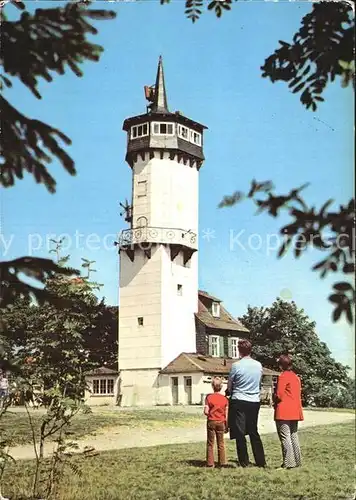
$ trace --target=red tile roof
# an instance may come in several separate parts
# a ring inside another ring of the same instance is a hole
[[[198,312],[195,316],[206,326],[213,329],[217,329],[237,331],[247,333],[250,331],[242,325],[242,323],[232,316],[222,305],[220,300],[208,294],[204,291],[198,291]],[[220,302],[220,317],[214,317],[210,311],[207,305],[208,303],[210,307],[211,302]]]
[[[228,375],[229,372],[233,363],[237,361],[236,359],[207,356],[200,355],[196,353],[182,353],[165,367],[161,371],[162,374],[187,373],[201,372],[206,374],[217,375]],[[263,375],[272,375],[276,376],[280,373],[263,367]]]
[[[118,371],[102,366],[91,371],[86,374],[87,376],[108,375],[118,375]]]

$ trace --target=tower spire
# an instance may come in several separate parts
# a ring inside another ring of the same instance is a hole
[[[162,56],[160,56],[159,59],[157,72],[153,102],[151,106],[151,112],[156,113],[167,113],[169,112],[168,108],[167,99],[164,76],[163,63]]]

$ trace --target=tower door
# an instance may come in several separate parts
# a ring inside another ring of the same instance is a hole
[[[171,380],[172,397],[172,401],[173,405],[178,405],[178,377],[172,377]]]
[[[184,384],[185,400],[185,404],[190,405],[192,404],[192,377],[184,377]]]

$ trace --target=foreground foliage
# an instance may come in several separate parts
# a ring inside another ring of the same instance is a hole
[[[272,469],[280,465],[281,455],[279,442],[276,435],[264,436],[263,440],[270,470],[249,469],[238,469],[211,470],[201,467],[204,463],[205,443],[163,446],[103,453],[96,457],[84,459],[76,458],[77,465],[85,471],[82,476],[70,473],[60,482],[56,496],[57,500],[81,500],[85,499],[98,500],[142,500],[213,500],[217,499],[226,500],[233,498],[237,500],[255,499],[266,500],[322,500],[343,499],[352,498],[354,491],[354,471],[355,453],[354,448],[355,430],[352,424],[318,427],[300,432],[300,436],[303,455],[303,466],[300,470],[286,471],[277,471]],[[27,500],[28,473],[31,469],[31,463],[19,463],[8,468],[5,479],[7,484],[6,493],[13,500]],[[228,441],[228,457],[233,460],[235,456],[234,445]]]
[[[251,199],[257,207],[257,214],[266,213],[272,217],[276,217],[285,211],[291,218],[289,223],[280,229],[280,234],[283,241],[278,251],[278,257],[282,257],[292,248],[295,257],[299,258],[309,249],[318,250],[323,258],[313,266],[313,270],[319,272],[321,279],[330,274],[344,275],[345,279],[334,284],[329,300],[334,305],[333,320],[337,321],[343,316],[351,325],[354,321],[355,287],[352,281],[355,271],[355,200],[351,199],[347,205],[340,205],[338,209],[330,210],[333,200],[329,200],[319,209],[313,206],[309,206],[301,196],[301,192],[306,186],[291,190],[289,193],[281,195],[274,192],[274,185],[270,182],[260,182],[252,181],[250,191],[246,194],[240,191],[224,197],[218,207],[231,207],[246,199]]]
[[[36,98],[42,98],[38,88],[39,79],[52,82],[54,74],[62,75],[69,69],[79,77],[83,76],[80,66],[86,61],[98,61],[104,48],[89,41],[88,36],[97,34],[97,30],[89,21],[113,19],[116,13],[108,10],[90,9],[90,1],[82,2],[68,2],[66,6],[44,9],[37,9],[32,13],[26,10],[26,3],[13,0],[5,8],[10,9],[15,5],[23,14],[16,20],[6,15],[3,4],[0,8],[1,32],[0,65],[2,69],[0,79],[0,91],[5,87],[11,88],[13,79],[17,79],[27,87]],[[62,146],[71,144],[70,138],[57,129],[34,118],[25,116],[3,94],[0,98],[1,120],[0,151],[1,166],[0,175],[0,186],[11,187],[26,174],[30,174],[36,182],[45,185],[49,192],[54,193],[56,189],[56,183],[47,166],[54,160],[59,161],[69,174],[76,175],[75,163]],[[41,287],[48,278],[59,273],[63,275],[73,274],[73,270],[61,269],[50,260],[31,257],[24,257],[16,260],[0,262],[0,308],[4,308],[14,302],[16,298],[35,299],[39,302],[51,301],[52,297],[47,291],[43,292]],[[21,273],[37,281],[36,286],[30,285],[21,279]],[[2,353],[0,340],[0,358]]]

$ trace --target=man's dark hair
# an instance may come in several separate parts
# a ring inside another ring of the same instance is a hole
[[[280,367],[284,370],[290,370],[292,365],[292,360],[290,356],[288,355],[281,355],[278,360],[278,363]]]
[[[251,352],[252,348],[252,346],[251,342],[246,339],[240,339],[238,342],[238,349],[241,356],[249,356]]]

